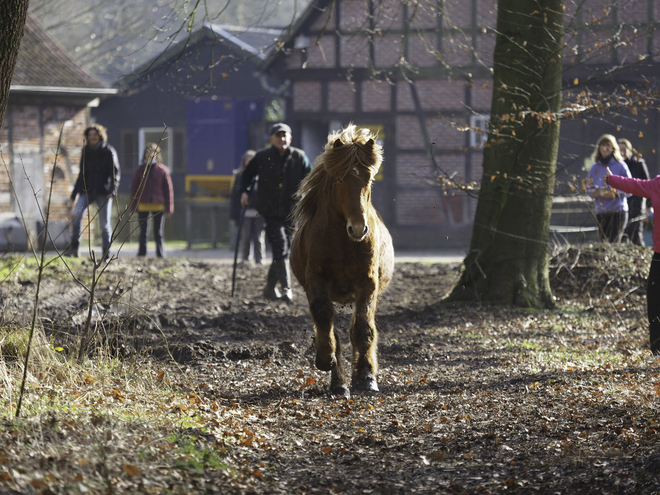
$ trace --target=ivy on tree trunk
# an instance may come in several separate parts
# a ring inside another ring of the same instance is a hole
[[[446,301],[480,301],[495,304],[542,308],[555,305],[549,283],[549,230],[559,137],[559,112],[561,105],[563,27],[563,0],[498,0],[497,36],[494,57],[493,95],[488,140],[484,150],[483,175],[469,252],[465,259],[461,277]]]

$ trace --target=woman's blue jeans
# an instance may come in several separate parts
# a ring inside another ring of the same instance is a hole
[[[108,254],[111,237],[111,216],[112,198],[103,196],[96,198],[93,202],[98,206],[98,216],[100,224],[102,239],[102,247],[104,259]],[[84,213],[88,208],[90,203],[87,195],[83,194],[79,196],[74,209],[72,224],[72,239],[75,247],[78,245],[81,232],[81,224]]]

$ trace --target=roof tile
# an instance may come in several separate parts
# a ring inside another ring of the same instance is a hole
[[[69,88],[106,88],[107,86],[86,72],[72,60],[65,50],[46,34],[34,17],[28,15],[11,85],[62,87]]]

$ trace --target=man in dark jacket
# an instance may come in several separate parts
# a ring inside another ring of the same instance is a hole
[[[629,211],[629,221],[625,229],[623,239],[638,245],[644,245],[643,232],[643,221],[646,214],[647,202],[646,198],[635,196],[631,196],[627,198]],[[623,158],[628,167],[633,178],[647,180],[650,178],[646,163],[641,156],[633,149],[629,140],[625,139],[619,139],[618,142],[621,152]]]
[[[311,164],[304,151],[290,146],[292,138],[290,126],[278,122],[271,127],[269,140],[272,146],[259,151],[250,162],[241,176],[240,185],[242,207],[246,207],[250,202],[248,191],[254,177],[258,175],[257,211],[264,218],[266,237],[272,249],[273,260],[268,273],[264,297],[273,300],[282,298],[288,302],[292,301],[291,274],[289,263],[289,251],[294,230],[290,218],[291,213],[297,200],[295,196],[300,183],[311,170]],[[282,294],[277,290],[276,285],[279,280],[282,288]]]
[[[81,157],[79,174],[70,198],[70,207],[74,207],[72,223],[72,242],[68,255],[78,257],[79,239],[81,232],[81,223],[83,215],[91,203],[96,202],[98,209],[98,214],[102,236],[102,258],[108,260],[111,234],[111,214],[112,198],[116,193],[120,178],[120,167],[116,152],[107,142],[105,127],[95,124],[84,131],[85,141]]]

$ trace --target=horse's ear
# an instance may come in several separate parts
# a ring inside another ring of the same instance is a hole
[[[341,146],[345,143],[343,143],[340,138],[336,139],[334,143],[333,142],[333,147],[336,148]]]
[[[374,149],[375,142],[373,138],[370,138],[365,144],[367,148],[371,151]]]

